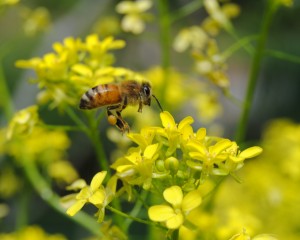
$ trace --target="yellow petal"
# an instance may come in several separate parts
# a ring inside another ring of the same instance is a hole
[[[82,188],[78,194],[76,195],[76,199],[79,200],[83,200],[89,198],[91,194],[90,191],[90,189],[87,185],[86,187]]]
[[[206,134],[206,129],[205,128],[201,128],[197,131],[196,136],[196,138],[199,140],[201,140],[205,138]]]
[[[79,179],[75,181],[70,185],[66,187],[67,190],[71,190],[76,191],[81,189],[87,186],[86,182],[84,181],[86,180],[80,179]]]
[[[105,192],[102,188],[102,190],[99,190],[94,193],[89,199],[89,202],[95,205],[103,204],[105,199]]]
[[[175,213],[173,208],[169,206],[165,205],[155,205],[157,206],[153,206],[148,209],[148,213],[149,217],[152,221],[156,221],[163,222],[169,219],[174,216],[175,216]]]
[[[138,8],[140,12],[143,12],[149,9],[150,7],[151,9],[152,3],[150,0],[139,0],[141,1],[137,1],[136,4],[137,10]]]
[[[184,213],[188,212],[197,207],[201,204],[202,200],[201,194],[200,191],[196,190],[195,190],[185,194],[187,195],[183,198],[182,205],[182,210]]]
[[[178,126],[178,130],[181,131],[185,126],[190,125],[194,122],[194,119],[190,116],[185,117],[181,122],[180,122]]]
[[[73,71],[83,76],[90,77],[94,74],[93,73],[91,69],[85,65],[83,64],[76,64],[72,66],[72,71]]]
[[[202,154],[202,155],[206,155],[207,154],[207,150],[205,146],[200,142],[196,140],[193,140],[191,141],[187,144],[189,148],[190,147],[194,149],[192,150],[194,150]]]
[[[168,229],[176,229],[180,227],[183,223],[184,219],[183,215],[180,213],[178,214],[177,214],[168,220],[166,221],[166,225]]]
[[[163,195],[166,201],[173,205],[175,207],[179,207],[181,205],[183,197],[182,189],[178,186],[173,186],[164,190]]]
[[[251,158],[257,156],[262,153],[263,149],[261,147],[255,146],[253,147],[251,147],[246,149],[239,154],[239,157],[246,158]]]
[[[172,128],[176,127],[176,125],[175,121],[173,117],[169,112],[165,111],[161,113],[160,112],[160,116],[162,123],[163,127],[166,128]]]
[[[210,147],[210,152],[215,155],[217,155],[218,154],[232,145],[232,142],[230,140],[226,139],[222,139],[213,146]]]
[[[86,202],[86,200],[80,200],[78,201],[68,209],[66,213],[70,216],[74,216],[84,205]]]
[[[158,143],[157,143],[155,144],[154,144],[147,146],[144,152],[144,157],[147,159],[152,159],[152,158],[156,152],[158,147]]]
[[[107,173],[107,171],[104,171],[97,173],[93,178],[90,185],[92,192],[93,192],[99,188],[103,181]]]

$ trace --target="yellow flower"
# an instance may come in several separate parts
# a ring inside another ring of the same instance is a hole
[[[117,176],[132,185],[136,185],[143,186],[144,189],[149,189],[151,186],[152,176],[154,163],[158,156],[157,152],[160,144],[153,144],[146,147],[144,151],[139,148],[134,150],[124,157],[117,160],[111,167],[117,171]]]
[[[276,0],[278,3],[283,5],[287,7],[292,7],[294,3],[294,0]]]
[[[19,3],[20,0],[1,0],[0,3],[0,7],[3,7],[7,5],[14,5],[18,3]]]
[[[70,186],[68,188],[69,190],[81,188],[80,192],[75,196],[75,203],[70,207],[68,209],[66,213],[71,216],[74,216],[85,204],[90,203],[96,206],[99,210],[97,214],[98,214],[98,221],[101,223],[104,217],[104,211],[105,207],[109,202],[107,201],[108,197],[104,187],[102,183],[107,173],[106,171],[102,171],[102,172],[97,173],[93,178],[90,185],[87,185],[84,180],[81,179],[76,181]]]
[[[173,48],[178,52],[182,52],[186,50],[190,47],[194,50],[202,50],[205,46],[208,40],[208,36],[202,28],[197,26],[191,26],[193,27],[186,28],[181,30],[177,36],[176,36],[173,44]]]
[[[37,34],[48,29],[50,25],[50,14],[46,7],[39,7],[35,9],[28,9],[30,8],[23,7],[22,11],[23,23],[23,28],[25,32],[28,36],[32,36]]]
[[[126,32],[131,32],[135,34],[139,34],[143,32],[145,27],[144,20],[144,19],[148,17],[144,12],[151,8],[152,4],[153,3],[149,0],[139,0],[135,1],[121,1],[116,7],[116,11],[121,14],[125,14],[125,15],[122,20],[121,25],[122,29]]]
[[[93,27],[93,32],[99,34],[100,37],[106,37],[112,35],[114,36],[118,34],[120,31],[119,21],[117,17],[113,16],[106,16],[108,17],[101,18],[95,22],[94,26]]]
[[[12,119],[9,124],[6,134],[6,138],[9,140],[13,138],[15,136],[22,135],[26,135],[31,133],[34,127],[35,126],[39,123],[38,114],[37,110],[38,110],[37,106],[31,106],[17,112]]]
[[[26,226],[28,227],[21,228],[19,231],[11,233],[5,233],[1,234],[0,232],[0,239],[5,240],[13,240],[17,239],[28,240],[67,240],[67,238],[61,234],[47,234],[41,227],[37,226]]]
[[[221,7],[218,2],[217,0],[204,0],[204,6],[212,19],[218,23],[221,26],[225,28],[229,28],[231,27],[230,18],[236,17],[239,13],[240,11],[238,5],[231,3],[227,3],[225,4]]]
[[[227,175],[241,168],[245,159],[252,158],[261,154],[262,148],[256,146],[246,149],[243,151],[238,151],[238,147],[236,143],[231,141],[227,139],[221,139],[217,141],[213,146],[208,142],[203,142],[196,139],[189,142],[188,145],[190,148],[189,156],[190,154],[191,159],[186,162],[190,167],[196,170],[201,171],[201,183],[211,174],[216,175]]]
[[[69,161],[61,160],[59,161],[55,161],[49,165],[47,169],[48,171],[49,176],[56,180],[57,182],[61,183],[68,183],[68,184],[74,181],[74,180],[78,178],[78,175],[76,171]]]
[[[174,118],[169,112],[165,111],[159,114],[162,122],[163,128],[157,128],[157,131],[156,129],[157,134],[163,137],[166,141],[164,144],[167,148],[165,155],[168,156],[172,155],[176,150],[177,148],[181,148],[183,150],[185,149],[185,145],[190,138],[193,134],[193,130],[191,126],[191,125],[194,121],[194,119],[190,116],[189,116],[185,118],[178,124],[176,124]]]
[[[159,205],[153,206],[148,209],[148,213],[149,217],[152,221],[165,222],[167,229],[177,229],[183,225],[186,217],[192,210],[196,208],[201,204],[202,200],[200,193],[196,190],[190,192],[185,195],[183,194],[182,189],[178,186],[173,186],[166,189],[163,193],[164,199],[171,205]]]
[[[18,176],[16,172],[10,167],[1,167],[0,172],[0,194],[1,198],[9,198],[13,196],[22,186],[22,182],[20,178]]]
[[[195,52],[194,51],[193,56],[195,60],[195,68],[198,73],[206,77],[213,83],[218,86],[222,88],[228,88],[229,86],[229,80],[225,72],[226,69],[225,60],[221,54],[219,52],[217,44],[215,40],[210,39],[207,43],[207,48],[205,52]]]

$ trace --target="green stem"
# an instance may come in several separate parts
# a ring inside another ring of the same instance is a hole
[[[114,208],[108,205],[105,207],[112,212],[121,216],[125,218],[134,220],[135,221],[140,223],[149,225],[164,229],[166,229],[165,227],[161,226],[161,225],[150,221],[137,218],[133,216],[129,215]]]
[[[8,121],[12,118],[14,110],[10,95],[6,81],[3,69],[1,58],[0,59],[0,103],[4,110],[4,113],[7,121]]]
[[[16,230],[21,229],[25,226],[28,225],[28,216],[29,214],[28,205],[30,201],[31,192],[28,188],[28,184],[23,190],[17,200],[18,206],[17,205],[18,211],[18,213],[16,221]]]
[[[168,0],[157,0],[158,9],[159,13],[159,34],[160,38],[161,58],[161,65],[164,71],[164,76],[163,80],[162,93],[163,98],[161,99],[162,101],[162,105],[164,105],[166,96],[166,92],[169,85],[170,77],[169,79],[170,63],[170,55],[171,47],[170,30],[171,22],[170,18]]]
[[[99,225],[94,218],[92,218],[88,215],[82,212],[77,213],[76,216],[70,218],[66,213],[66,209],[61,206],[60,199],[52,190],[49,185],[41,175],[38,170],[34,162],[29,159],[24,159],[25,165],[24,163],[24,168],[25,174],[31,184],[36,191],[43,200],[51,207],[56,211],[66,217],[67,217],[81,226],[93,234],[100,237],[102,236]]]
[[[247,90],[243,105],[243,107],[238,125],[236,136],[236,140],[239,144],[244,140],[247,126],[249,121],[249,114],[251,107],[257,81],[260,70],[261,63],[263,56],[267,38],[270,27],[272,20],[272,18],[275,12],[277,4],[274,4],[273,1],[269,1],[269,5],[264,16],[261,28],[261,30],[255,50],[251,66],[248,82]]]
[[[170,21],[173,22],[177,21],[185,17],[190,15],[198,10],[203,7],[203,0],[195,0],[193,1],[188,3],[184,6],[179,9],[179,10],[174,12],[171,16]]]
[[[300,57],[298,56],[297,56],[287,53],[275,50],[269,49],[265,51],[265,54],[272,57],[277,58],[281,60],[283,60],[298,64],[300,64]]]
[[[142,208],[145,204],[145,199],[147,198],[148,194],[148,192],[147,191],[143,191],[140,195],[138,192],[136,194],[139,201],[137,201],[134,207],[131,211],[129,215],[133,217],[137,217],[140,212]],[[133,220],[133,219],[128,218],[124,223],[124,228],[127,230],[131,224]]]
[[[87,134],[89,134],[89,130],[85,123],[80,119],[71,107],[66,107],[66,112],[68,115],[73,121],[81,130],[82,131]]]
[[[226,49],[222,54],[222,59],[226,60],[227,59],[235,52],[239,50],[239,49],[244,47],[248,45],[250,46],[250,42],[258,38],[258,36],[256,35],[252,35],[240,39],[231,46]]]
[[[92,143],[95,150],[98,162],[101,169],[107,171],[107,177],[108,179],[111,175],[111,172],[107,158],[104,151],[103,145],[100,139],[100,132],[98,126],[98,122],[95,117],[93,112],[87,112],[86,117],[87,115],[89,127],[88,130],[88,135]]]

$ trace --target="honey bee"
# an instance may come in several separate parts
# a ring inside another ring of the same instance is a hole
[[[121,113],[128,105],[138,105],[138,112],[142,112],[143,105],[147,105],[150,106],[151,102],[151,98],[153,96],[162,112],[163,111],[161,106],[158,100],[152,93],[151,87],[148,82],[138,82],[134,80],[129,80],[116,83],[114,83],[99,85],[92,88],[82,95],[80,102],[79,109],[92,109],[107,106],[107,112],[108,122],[113,125],[117,126],[123,134],[125,131],[129,132],[129,126],[127,122],[122,118]],[[112,111],[115,111],[116,115],[114,115]]]

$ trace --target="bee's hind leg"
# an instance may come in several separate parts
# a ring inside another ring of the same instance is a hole
[[[121,113],[121,111],[128,105],[124,104],[118,104],[120,105],[111,106],[107,107],[108,122],[112,125],[114,125],[118,128],[119,128],[122,133],[126,132],[125,131],[129,132],[129,126],[126,121],[122,118]],[[116,110],[116,114],[117,116],[114,115],[111,110]]]

